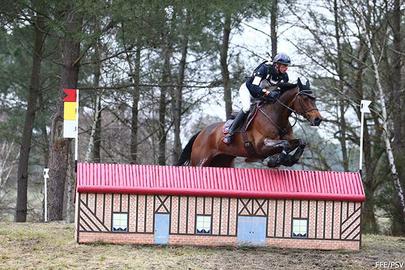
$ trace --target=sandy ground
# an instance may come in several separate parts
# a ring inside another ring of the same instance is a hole
[[[0,223],[0,269],[141,269],[281,269],[396,269],[402,263],[405,270],[405,238],[369,235],[363,235],[363,247],[359,252],[341,251],[300,250],[268,248],[224,248],[170,247],[96,244],[88,245],[78,245],[74,240],[74,230],[72,224],[52,223],[45,224],[39,223]],[[383,262],[392,263],[391,268],[384,267]]]

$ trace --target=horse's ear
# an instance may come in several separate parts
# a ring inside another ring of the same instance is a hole
[[[309,80],[307,80],[306,85],[306,89],[310,90],[308,89],[310,89],[310,85]]]
[[[301,81],[300,78],[298,78],[297,83],[300,90],[302,90],[303,86]]]

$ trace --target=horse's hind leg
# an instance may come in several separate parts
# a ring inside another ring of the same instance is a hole
[[[192,161],[191,165],[193,166],[202,167],[212,167],[212,164],[214,157],[212,154],[204,153],[205,152],[200,152],[199,155],[193,158]]]
[[[235,158],[234,156],[222,155],[218,155],[214,157],[207,157],[200,160],[199,161],[195,166],[202,167],[233,167],[233,162]]]
[[[211,157],[206,157],[204,158],[199,159],[201,160],[195,161],[194,162],[193,164],[192,162],[192,166],[203,167],[209,167],[211,163],[212,159]]]

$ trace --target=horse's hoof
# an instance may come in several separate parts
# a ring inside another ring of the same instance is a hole
[[[267,167],[272,168],[277,167],[281,164],[280,163],[278,158],[271,157],[271,159],[270,157],[267,163]]]
[[[306,142],[304,140],[300,139],[299,140],[299,147],[301,148],[305,148],[306,146]]]
[[[271,168],[275,168],[279,166],[279,165],[272,163],[268,162],[267,165],[267,167]]]

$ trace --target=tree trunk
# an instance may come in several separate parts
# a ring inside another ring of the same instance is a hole
[[[97,95],[97,101],[96,110],[98,113],[96,118],[96,122],[94,138],[93,158],[93,161],[97,163],[101,162],[101,119],[102,119],[101,115],[102,111],[101,100],[102,93],[101,93]]]
[[[378,233],[378,227],[376,218],[375,213],[375,181],[373,167],[372,147],[371,142],[369,129],[367,123],[367,119],[365,119],[364,132],[364,167],[362,175],[364,187],[367,199],[364,204],[365,214],[364,212],[362,225],[365,232],[370,233]],[[359,52],[357,58],[357,64],[358,68],[355,75],[353,92],[356,96],[355,95],[356,100],[360,100],[365,99],[364,95],[363,82],[363,73],[365,68],[365,64],[368,57],[367,51],[364,47],[363,43],[360,43]],[[355,107],[355,109],[359,122],[361,121],[361,113],[359,107]]]
[[[63,101],[64,95],[63,89],[68,88],[77,89],[79,66],[78,62],[80,51],[80,42],[73,35],[79,33],[81,28],[81,21],[77,12],[69,5],[66,16],[65,27],[65,36],[62,43],[62,62],[63,64],[59,91],[60,95],[55,114],[52,119],[50,152],[49,165],[49,171],[48,200],[48,220],[63,220],[64,192],[67,174],[69,155],[71,151],[70,147],[71,143],[71,139],[63,139],[63,109],[64,105]]]
[[[393,45],[392,70],[392,79],[390,80],[392,83],[393,111],[394,141],[393,139],[395,159],[398,165],[398,177],[403,181],[399,184],[405,185],[405,159],[404,155],[405,149],[405,127],[404,123],[405,119],[405,113],[403,109],[405,105],[405,100],[402,94],[402,62],[403,56],[401,56],[402,47],[401,30],[401,9],[400,0],[394,0],[394,8],[391,25],[393,34]],[[393,212],[392,225],[392,233],[395,235],[405,235],[405,221],[402,217],[400,204],[398,201],[394,203],[394,207],[399,210]]]
[[[364,232],[371,233],[376,233],[378,232],[378,228],[375,215],[375,205],[374,190],[369,193],[366,192],[366,197],[367,199],[364,205],[364,208],[362,225]]]
[[[380,78],[379,74],[378,65],[374,51],[371,41],[370,32],[368,32],[365,20],[363,13],[361,13],[360,16],[362,22],[362,26],[365,31],[365,36],[368,48],[370,51],[370,55],[374,72],[376,82],[381,105],[383,120],[382,118],[384,132],[383,133],[383,138],[385,142],[385,146],[393,182],[398,198],[403,222],[405,222],[405,198],[400,179],[397,170],[390,140],[390,137],[388,125],[388,115],[384,98],[385,97]]]
[[[346,134],[347,126],[345,116],[345,104],[346,102],[342,100],[339,100],[338,104],[339,108],[339,116],[340,122],[339,126],[340,130],[340,134],[339,141],[341,146],[343,170],[347,172],[348,170],[349,172],[349,162],[348,158],[346,142],[347,138]]]
[[[36,109],[40,88],[40,78],[41,64],[43,53],[43,46],[45,38],[44,29],[44,17],[38,14],[35,19],[34,28],[34,40],[33,59],[30,86],[28,90],[27,108],[24,125],[20,151],[20,157],[18,162],[17,195],[17,199],[15,219],[16,222],[25,222],[27,215],[27,201],[28,179],[28,171],[29,155],[31,147],[32,133],[32,129],[35,118]]]
[[[101,124],[101,97],[102,93],[96,92],[96,99],[94,103],[94,116],[88,145],[85,157],[86,162],[92,161],[96,162],[100,162],[100,142],[101,132],[100,128]],[[96,89],[100,86],[101,68],[101,58],[99,48],[101,47],[98,40],[95,46],[94,61],[95,62],[94,69],[94,77],[93,84]]]
[[[181,140],[180,136],[181,128],[182,103],[182,93],[186,67],[186,63],[188,50],[188,42],[189,42],[187,33],[184,32],[181,47],[181,57],[180,61],[177,82],[177,86],[175,89],[173,98],[175,102],[174,107],[174,111],[173,115],[174,119],[174,139],[173,160],[174,164],[180,157],[182,150]],[[185,25],[190,25],[190,14],[186,14],[186,18]]]
[[[101,107],[100,94],[96,92],[96,99],[94,105],[94,111],[95,109],[94,116],[92,126],[90,133],[89,141],[85,157],[85,161],[88,162],[94,161],[95,162],[99,162],[100,160],[100,132],[101,112]],[[96,143],[98,140],[98,149],[96,150]],[[96,73],[95,75],[95,79],[97,77]],[[96,153],[97,151],[97,156],[96,158]],[[94,86],[97,87],[97,85]]]
[[[273,0],[271,3],[271,12],[270,16],[271,16],[270,20],[271,20],[270,25],[270,29],[271,47],[271,53],[272,53],[271,57],[273,58],[277,53],[277,40],[278,12],[278,0]]]
[[[170,42],[168,41],[162,53],[164,58],[162,78],[162,83],[159,101],[159,119],[158,138],[159,142],[158,143],[159,147],[158,152],[158,165],[166,165],[166,142],[167,138],[166,127],[166,100],[168,89],[168,85],[170,78],[170,63],[171,53]]]
[[[41,121],[41,123],[39,123],[41,131],[41,138],[42,136],[41,143],[41,148],[43,155],[43,164],[48,164],[49,160],[49,140],[47,128],[47,123],[46,125],[45,121]],[[43,97],[42,93],[39,93],[39,98],[38,96],[39,104],[45,104],[44,103]],[[41,105],[40,109],[41,113],[45,110],[43,105]]]
[[[135,59],[135,67],[132,73],[133,77],[134,88],[132,96],[133,96],[132,112],[131,129],[131,162],[135,164],[138,162],[138,119],[139,109],[138,109],[140,97],[140,83],[141,61],[141,48],[139,44],[136,46]]]
[[[405,125],[403,124],[405,119],[405,114],[402,109],[405,104],[405,100],[401,94],[402,84],[402,72],[401,74],[402,65],[401,60],[403,56],[401,56],[401,17],[400,0],[394,0],[394,7],[392,27],[393,37],[393,45],[394,49],[392,61],[392,82],[393,86],[392,93],[393,91],[394,113],[393,115],[394,119],[394,143],[395,147],[398,151],[399,156],[403,156],[405,149]]]
[[[402,217],[404,216],[401,210],[401,205],[399,200],[398,199],[394,199],[392,203],[393,204],[392,209],[393,210],[389,213],[392,215],[391,222],[391,231],[392,235],[397,236],[404,236],[405,234],[405,225],[404,227],[405,222],[403,218]]]
[[[228,59],[229,41],[231,29],[231,15],[227,13],[225,15],[224,21],[222,41],[220,54],[220,58],[221,72],[223,81],[224,93],[225,108],[226,114],[226,118],[229,118],[232,112],[232,95],[230,81],[230,77],[228,67]]]
[[[338,82],[338,88],[341,94],[345,92],[344,87],[343,61],[341,43],[340,36],[339,11],[337,0],[334,0],[334,17],[335,35],[337,50],[337,65],[336,69],[338,74],[339,81]],[[343,99],[340,99],[338,103],[340,113],[339,117],[340,119],[339,124],[340,122],[340,131],[341,131],[339,140],[341,145],[342,157],[342,162],[344,171],[349,171],[349,163],[347,151],[346,140],[346,134],[347,126],[345,117],[346,103]]]
[[[75,162],[73,156],[74,155],[69,155],[68,161],[67,178],[65,190],[66,190],[65,195],[65,200],[66,202],[64,206],[65,207],[64,212],[65,219],[67,223],[72,223],[74,220],[74,208],[75,210],[74,203],[75,205],[74,197],[75,189],[74,191],[75,183],[75,174],[74,170],[75,166]]]

